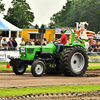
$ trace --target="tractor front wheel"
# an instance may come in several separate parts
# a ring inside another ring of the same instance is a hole
[[[23,75],[25,73],[26,69],[26,67],[23,67],[15,65],[13,67],[12,65],[13,72],[17,75]]]
[[[40,60],[37,60],[33,62],[31,68],[31,72],[33,76],[38,77],[42,76],[45,71],[45,66],[44,62]]]

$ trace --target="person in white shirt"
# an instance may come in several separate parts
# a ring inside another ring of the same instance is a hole
[[[6,39],[6,37],[4,37],[2,42],[2,46],[4,50],[7,50],[8,49],[8,45]]]
[[[23,37],[22,40],[20,44],[21,46],[25,46],[25,42]]]
[[[84,43],[86,44],[84,44],[87,50],[88,50],[89,46],[89,40],[86,40],[88,41]]]
[[[34,45],[34,39],[30,39],[30,41],[32,45],[33,47]]]

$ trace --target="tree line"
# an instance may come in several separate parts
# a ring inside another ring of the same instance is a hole
[[[80,22],[87,21],[89,23],[88,30],[89,30],[93,31],[97,33],[99,30],[100,32],[100,27],[99,29],[100,23],[100,17],[99,19],[100,13],[100,0],[66,0],[65,6],[64,4],[62,8],[59,12],[58,12],[52,15],[53,16],[49,19],[51,20],[49,24],[48,23],[49,28],[62,27],[73,27],[75,26],[75,22]],[[31,10],[30,6],[29,5],[26,1],[27,0],[12,0],[12,9],[11,6],[8,10],[6,15],[4,15],[4,19],[5,19],[14,25],[20,28],[30,28],[28,27],[32,26],[32,22],[34,22],[34,18],[35,18],[34,14]],[[4,12],[5,11],[4,4],[1,2],[4,0],[0,0],[0,13]],[[47,26],[43,24],[42,23],[41,28],[45,28]],[[39,28],[39,26],[37,24],[33,27],[35,28]]]
[[[30,28],[28,27],[32,26],[32,22],[34,22],[34,18],[35,18],[34,14],[31,10],[31,9],[29,5],[26,1],[27,0],[12,0],[11,4],[12,2],[12,7],[9,7],[6,15],[4,15],[4,19],[8,21],[14,25],[20,28]],[[2,11],[2,14],[5,10],[4,6],[6,5],[2,2],[4,0],[0,0],[0,14]],[[33,27],[37,29],[40,27],[37,25],[37,24]],[[44,28],[46,26],[43,24],[42,23],[41,28]]]
[[[53,28],[54,27],[75,27],[75,22],[82,22],[87,21],[89,23],[88,30],[89,30],[93,31],[97,33],[99,30],[100,32],[100,0],[67,0],[66,4],[62,7],[61,11],[58,12],[52,15],[53,16],[49,19],[51,20],[49,24],[49,27]]]

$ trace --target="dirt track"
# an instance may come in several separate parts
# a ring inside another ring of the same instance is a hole
[[[19,75],[21,76],[16,75],[13,73],[0,73],[0,88],[15,87],[20,87],[35,86],[46,86],[57,85],[61,86],[62,85],[78,85],[93,84],[91,85],[96,84],[100,84],[100,69],[98,70],[88,70],[84,76],[82,77],[67,77],[62,74],[63,75],[47,75],[45,74],[41,77],[35,77],[30,73],[26,73],[23,75]]]
[[[59,85],[59,86],[64,85],[78,85],[93,84],[91,85],[96,84],[100,84],[100,69],[98,70],[88,70],[84,76],[82,77],[67,77],[62,74],[63,75],[47,75],[45,74],[41,77],[32,77],[34,76],[30,73],[26,73],[23,75],[18,76],[13,73],[9,72],[11,73],[3,73],[5,72],[0,73],[0,88],[8,88],[19,87],[23,87],[40,86],[44,86]],[[34,100],[32,99],[37,100],[100,100],[100,91],[97,91],[93,93],[92,92],[88,93],[74,93],[64,94],[60,94],[54,95],[56,94],[49,96],[51,95],[45,95],[41,97],[40,95],[32,95],[32,94],[30,95],[20,96],[20,93],[18,97],[16,97],[0,98],[0,99],[7,100]]]

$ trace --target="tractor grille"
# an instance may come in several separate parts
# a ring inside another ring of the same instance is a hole
[[[34,49],[32,48],[27,48],[28,53],[33,53]]]

